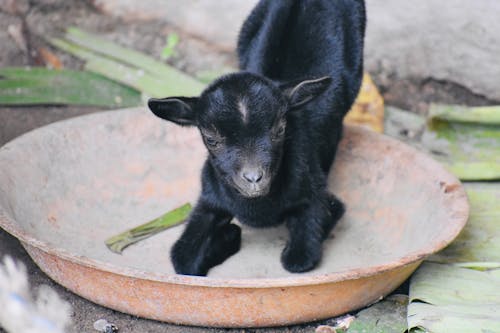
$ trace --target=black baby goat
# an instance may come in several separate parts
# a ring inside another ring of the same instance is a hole
[[[235,217],[243,224],[255,227],[273,226],[284,222],[289,230],[289,240],[281,256],[282,265],[290,272],[303,272],[313,269],[321,259],[323,242],[344,212],[344,205],[332,194],[327,192],[327,175],[334,159],[342,131],[342,120],[358,93],[362,77],[363,42],[365,26],[365,8],[363,0],[261,0],[244,23],[239,36],[238,49],[241,71],[221,77],[214,82],[198,97],[173,97],[149,100],[149,107],[155,115],[178,124],[197,126],[209,153],[202,172],[202,193],[182,235],[172,248],[171,258],[177,274],[206,275],[210,268],[221,263],[240,249],[241,229],[230,221]]]

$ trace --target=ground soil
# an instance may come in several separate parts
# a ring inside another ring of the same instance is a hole
[[[189,35],[160,21],[140,22],[124,22],[101,14],[87,1],[43,0],[34,1],[24,0],[0,0],[0,67],[13,66],[30,66],[38,64],[36,50],[38,46],[45,45],[43,38],[61,35],[66,27],[75,25],[89,31],[96,32],[105,38],[158,57],[165,43],[166,36],[174,30],[180,35],[180,43],[176,49],[176,53],[169,63],[191,74],[204,70],[219,69],[225,67],[235,67],[237,62],[234,53],[223,52],[207,42]],[[26,264],[30,277],[30,281],[34,287],[45,283],[52,287],[73,306],[73,332],[93,332],[92,325],[94,321],[104,318],[118,326],[121,332],[306,332],[313,332],[318,323],[283,328],[234,330],[197,328],[176,326],[138,318],[107,309],[80,298],[51,281],[32,261],[16,239],[0,229],[0,257],[7,255],[13,256]],[[457,84],[449,82],[439,82],[428,79],[401,79],[381,73],[372,73],[388,105],[393,105],[404,109],[423,114],[427,112],[429,103],[438,102],[472,105],[488,105],[496,102],[474,94]],[[17,136],[35,128],[58,120],[99,111],[95,108],[54,106],[48,107],[0,107],[0,146]],[[28,52],[21,49],[13,40],[7,31],[9,26],[20,26],[24,24],[27,32]],[[83,66],[80,61],[66,54],[53,50],[67,68],[79,69]]]

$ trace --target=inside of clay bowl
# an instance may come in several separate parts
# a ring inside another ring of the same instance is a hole
[[[206,154],[197,130],[177,127],[153,117],[144,108],[100,113],[54,124],[18,138],[0,149],[0,206],[11,222],[15,220],[14,233],[25,241],[32,241],[77,257],[148,273],[174,274],[169,257],[169,249],[184,228],[180,225],[129,247],[120,255],[111,252],[103,243],[107,238],[152,219],[187,202],[195,203],[200,187],[200,170]],[[464,194],[458,181],[429,159],[397,141],[359,129],[347,128],[329,179],[330,190],[340,196],[348,210],[324,245],[324,257],[318,268],[302,275],[327,274],[387,265],[403,261],[407,258],[419,258],[442,247],[460,232],[467,209],[463,200],[455,200]],[[241,251],[208,273],[211,278],[238,279],[281,278],[298,276],[284,270],[280,263],[280,254],[288,239],[285,227],[258,229],[243,226]]]

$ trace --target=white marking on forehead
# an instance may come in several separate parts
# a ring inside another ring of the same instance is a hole
[[[245,100],[239,100],[238,103],[238,111],[241,113],[242,117],[244,123],[247,123],[248,119],[248,110],[246,105],[244,101]]]

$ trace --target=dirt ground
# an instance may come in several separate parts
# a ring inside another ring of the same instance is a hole
[[[37,65],[36,48],[44,45],[43,38],[60,35],[66,27],[75,25],[127,46],[158,57],[165,43],[165,37],[174,30],[180,35],[180,41],[175,56],[168,62],[184,71],[193,74],[201,70],[219,69],[227,66],[236,67],[235,54],[221,51],[207,42],[175,29],[164,22],[155,21],[138,23],[121,21],[101,14],[88,1],[42,0],[14,0],[10,1],[0,0],[0,67]],[[233,330],[200,328],[176,326],[138,318],[101,307],[83,299],[51,281],[32,261],[16,239],[0,229],[0,258],[7,254],[20,260],[26,264],[33,286],[44,284],[51,286],[73,306],[73,332],[93,332],[92,323],[100,318],[104,318],[118,326],[122,332],[313,332],[318,323],[271,329],[243,329]],[[474,105],[487,105],[495,102],[472,93],[459,85],[448,82],[440,82],[430,79],[398,79],[397,75],[385,73],[372,73],[388,105],[392,105],[418,113],[426,114],[430,102],[438,102]],[[94,108],[80,107],[0,107],[0,146],[17,136],[34,128],[59,120],[98,111]],[[10,27],[25,27],[28,45],[28,51],[21,49],[8,33]],[[81,69],[82,63],[68,55],[54,51],[67,68]],[[330,322],[326,320],[322,324]]]

